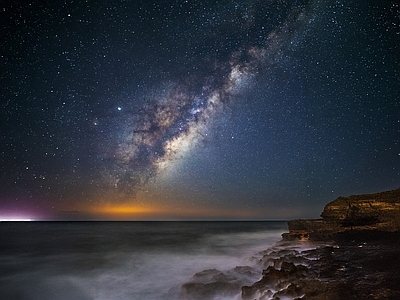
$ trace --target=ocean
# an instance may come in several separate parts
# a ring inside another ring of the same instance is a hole
[[[281,238],[281,234],[288,230],[285,222],[243,221],[227,222],[223,221],[185,222],[163,222],[0,222],[0,299],[41,300],[64,300],[91,299],[95,300],[126,299],[182,299],[182,285],[191,280],[195,274],[207,270],[226,272],[238,266],[248,266],[257,268],[256,264],[259,253],[272,245]],[[261,275],[261,268],[258,273],[249,274],[251,280],[257,281]],[[214,299],[229,299],[215,296]],[[241,298],[239,293],[235,298]]]

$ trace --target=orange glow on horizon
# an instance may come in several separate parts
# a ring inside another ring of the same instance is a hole
[[[107,219],[143,219],[155,216],[160,214],[160,209],[147,205],[120,204],[114,204],[112,205],[107,205],[95,207],[89,209],[91,215],[94,215],[100,217],[104,217]]]
[[[150,207],[136,206],[125,205],[121,206],[113,206],[103,207],[98,210],[98,212],[108,214],[140,214],[154,212],[154,209],[148,208]]]
[[[231,207],[221,207],[212,204],[204,205],[200,205],[192,203],[170,203],[163,201],[157,201],[157,199],[145,197],[137,197],[134,199],[127,199],[124,201],[118,198],[113,198],[111,194],[110,197],[100,199],[95,202],[74,208],[80,213],[72,216],[74,219],[111,220],[139,220],[200,220],[245,219],[259,219],[270,218],[275,214],[271,211],[247,209]]]
[[[128,204],[109,204],[95,207],[91,207],[86,210],[88,214],[95,218],[119,220],[132,220],[173,219],[234,219],[251,219],[259,216],[256,212],[243,210],[231,210],[209,207],[175,207],[150,204],[143,205],[137,204]]]

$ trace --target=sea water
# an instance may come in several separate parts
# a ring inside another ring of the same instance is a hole
[[[240,266],[251,266],[254,262],[253,257],[280,239],[280,235],[287,230],[286,222],[257,222],[252,222],[0,222],[0,299],[22,299],[61,300],[94,299],[98,300],[121,299],[178,299],[182,284],[189,281],[195,273],[210,269],[225,271]]]

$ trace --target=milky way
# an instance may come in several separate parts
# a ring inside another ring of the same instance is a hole
[[[103,175],[109,186],[117,190],[133,195],[153,178],[162,171],[168,170],[169,165],[195,147],[199,141],[205,138],[204,130],[213,118],[218,118],[218,113],[224,105],[229,105],[242,91],[247,89],[257,77],[259,68],[270,68],[285,61],[285,51],[292,50],[301,43],[301,36],[306,28],[312,24],[312,17],[305,7],[294,7],[288,15],[286,21],[269,32],[265,39],[264,45],[260,46],[245,45],[234,51],[228,56],[229,60],[225,61],[215,61],[213,67],[205,76],[201,74],[192,76],[190,82],[174,82],[169,84],[162,94],[147,100],[143,106],[135,112],[129,112],[126,117],[128,123],[124,129],[125,133],[119,139],[116,146],[112,147],[103,158],[107,163]]]
[[[283,0],[251,0],[129,1],[105,0],[100,2],[86,1],[5,1],[0,8],[1,35],[0,58],[2,68],[0,91],[0,211],[27,218],[32,215],[63,217],[73,211],[74,217],[84,219],[115,205],[132,212],[153,210],[155,218],[220,218],[286,218],[317,217],[327,202],[341,195],[371,193],[398,188],[400,180],[399,129],[399,1]],[[88,212],[87,216],[78,217],[77,211]]]

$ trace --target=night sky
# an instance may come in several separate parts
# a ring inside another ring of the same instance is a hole
[[[325,204],[341,195],[376,192],[400,187],[400,8],[397,1],[287,1],[283,0],[147,1],[88,1],[2,1],[0,8],[1,37],[0,48],[1,75],[0,80],[0,219],[68,220],[151,219],[282,219],[318,217]]]

